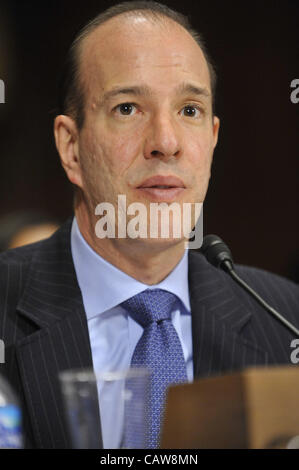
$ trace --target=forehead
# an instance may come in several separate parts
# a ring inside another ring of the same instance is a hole
[[[172,83],[175,87],[180,81],[190,79],[197,84],[210,90],[210,81],[207,63],[201,50],[197,43],[185,29],[178,24],[168,18],[157,21],[152,20],[140,15],[121,15],[111,19],[91,32],[84,40],[81,48],[80,59],[80,77],[86,92],[90,95],[104,91],[116,85],[128,83],[133,81],[163,89],[170,88]]]

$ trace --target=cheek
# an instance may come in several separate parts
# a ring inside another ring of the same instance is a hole
[[[212,159],[213,150],[212,145],[210,139],[193,139],[195,138],[189,140],[188,149],[188,155],[190,155],[190,161],[193,168],[198,170],[200,175],[202,176],[209,171],[211,165]]]
[[[125,137],[117,136],[112,137],[109,141],[99,142],[99,148],[101,148],[101,153],[106,165],[115,176],[116,178],[122,175],[131,165],[134,160],[138,155],[139,149],[140,151],[140,146],[136,138],[128,138],[127,134]]]
[[[86,132],[82,146],[82,157],[84,154],[84,163],[82,166],[85,181],[85,185],[90,187],[92,193],[97,194],[98,200],[100,193],[104,193],[106,198],[115,193],[124,193],[123,187],[125,183],[128,170],[139,154],[140,150],[140,142],[136,135],[132,135],[129,139],[127,132],[126,135],[111,134],[107,132],[96,133],[95,130]]]

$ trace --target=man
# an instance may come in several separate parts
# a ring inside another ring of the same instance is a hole
[[[131,299],[145,292],[158,296],[170,293],[176,300],[167,324],[177,349],[176,354],[184,368],[185,380],[241,369],[248,365],[290,363],[290,333],[270,316],[224,273],[211,266],[199,252],[185,250],[186,236],[131,237],[99,238],[96,231],[98,203],[108,202],[117,207],[118,195],[126,195],[127,204],[138,202],[148,209],[153,202],[183,203],[200,203],[204,201],[209,181],[213,152],[218,138],[219,120],[213,113],[212,99],[214,76],[206,51],[182,23],[183,19],[167,8],[153,2],[129,2],[115,7],[93,22],[79,35],[71,50],[73,77],[67,77],[63,98],[63,113],[56,117],[54,129],[56,144],[66,174],[75,187],[75,218],[70,220],[48,240],[1,254],[0,312],[2,337],[6,346],[5,363],[1,370],[13,384],[22,401],[27,447],[60,448],[69,446],[63,415],[58,376],[61,370],[93,367],[96,371],[124,369],[143,360],[136,352],[146,330],[134,315]],[[238,272],[270,303],[298,326],[299,287],[286,280],[251,268],[237,267]],[[114,412],[100,407],[99,446],[109,447],[113,444],[107,438]],[[157,321],[155,333],[160,336],[163,321]],[[177,373],[175,359],[169,373]],[[160,363],[166,368],[168,358],[163,357]],[[115,217],[116,230],[120,222]],[[178,383],[184,376],[178,374]]]

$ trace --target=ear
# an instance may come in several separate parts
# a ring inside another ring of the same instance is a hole
[[[217,116],[213,116],[213,148],[215,148],[217,144],[218,140],[218,137],[220,125],[220,120]]]
[[[74,121],[71,117],[64,115],[59,115],[55,118],[54,125],[54,131],[56,147],[60,157],[61,163],[66,173],[69,180],[74,184],[82,188],[82,181],[80,163],[79,159],[78,130]]]

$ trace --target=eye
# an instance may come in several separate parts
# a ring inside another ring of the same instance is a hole
[[[184,116],[191,117],[200,117],[200,114],[202,114],[202,111],[200,107],[196,105],[189,104],[185,106],[184,106],[183,110]]]
[[[114,108],[115,112],[117,109],[121,115],[130,115],[135,114],[131,112],[133,111],[131,110],[136,109],[135,105],[132,103],[123,103],[118,105]]]

